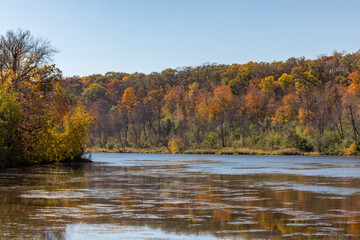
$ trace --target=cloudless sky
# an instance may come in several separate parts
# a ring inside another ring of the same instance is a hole
[[[215,62],[221,64],[244,63],[251,61],[281,61],[293,57],[315,58],[323,54],[330,55],[335,51],[350,53],[360,50],[360,1],[356,0],[293,0],[169,0],[30,0],[0,0],[2,10],[0,16],[0,34],[17,29],[30,30],[33,35],[49,39],[59,51],[54,58],[56,64],[63,72],[65,76],[98,74],[103,74],[109,71],[150,73],[183,66],[197,66],[207,62]]]

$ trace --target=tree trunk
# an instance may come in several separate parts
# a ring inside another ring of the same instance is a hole
[[[356,126],[355,119],[353,114],[353,110],[351,105],[347,106],[349,107],[349,110],[351,118],[351,123],[353,128],[354,138],[354,139],[358,139],[357,138],[359,135],[359,133]]]
[[[221,134],[222,146],[224,149],[225,145],[225,135],[224,137],[225,134],[224,123],[221,123]]]

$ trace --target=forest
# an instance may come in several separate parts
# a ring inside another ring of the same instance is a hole
[[[204,64],[200,66],[166,69],[159,73],[155,72],[148,74],[138,73],[108,72],[104,75],[98,74],[81,77],[77,76],[65,78],[63,84],[70,98],[81,102],[89,112],[93,113],[95,119],[90,132],[88,146],[90,151],[144,152],[243,154],[312,154],[355,155],[359,154],[360,92],[360,51],[350,54],[334,53],[330,56],[321,56],[313,60],[302,57],[268,63],[264,62],[249,62],[245,64],[224,65],[220,64]]]
[[[15,167],[34,164],[80,160],[84,150],[90,126],[94,117],[88,112],[80,101],[67,93],[64,84],[61,71],[51,64],[52,58],[56,52],[55,48],[51,46],[50,42],[41,38],[34,38],[29,31],[9,31],[0,38],[0,168],[7,167]]]
[[[264,62],[252,62],[228,65],[208,63],[193,67],[171,68],[149,74],[114,72],[84,76],[63,77],[61,71],[51,62],[57,50],[47,40],[33,37],[29,31],[9,31],[0,38],[0,168],[31,164],[79,160],[85,151],[184,153],[245,154],[309,154],[360,155],[360,51],[348,54],[335,52],[330,56],[321,56],[316,59],[296,58],[268,63]]]

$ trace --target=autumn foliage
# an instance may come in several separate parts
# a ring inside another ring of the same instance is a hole
[[[179,69],[167,69],[159,73],[144,74],[140,73],[129,74],[112,72],[82,77],[65,78],[66,89],[83,102],[88,109],[93,111],[97,117],[95,127],[90,131],[90,146],[114,147],[119,150],[129,147],[140,149],[148,149],[164,147],[171,152],[181,152],[202,149],[230,147],[234,149],[240,148],[263,149],[294,149],[301,152],[314,151],[330,154],[348,154],[347,148],[351,147],[351,154],[357,153],[360,135],[360,86],[359,67],[360,51],[352,54],[344,55],[338,53],[313,60],[302,58],[291,58],[284,62],[235,64],[229,65],[206,64],[196,67],[187,67]],[[95,92],[92,84],[98,84],[96,98],[90,93]]]
[[[296,58],[271,63],[255,62],[228,65],[206,64],[199,66],[165,70],[148,74],[111,72],[80,77],[76,76],[63,79],[60,70],[49,63],[55,51],[46,41],[34,40],[29,33],[21,31],[17,33],[11,32],[1,38],[0,61],[0,162],[2,166],[17,165],[14,163],[31,162],[62,161],[75,158],[84,151],[88,129],[90,125],[88,146],[106,148],[121,151],[128,148],[137,149],[165,149],[169,152],[183,152],[201,149],[227,149],[235,152],[239,149],[283,150],[287,149],[299,153],[315,151],[325,154],[347,154],[356,155],[360,153],[360,52],[344,55],[339,53],[314,59]],[[39,51],[34,51],[28,48],[13,48],[11,44],[22,46],[25,41],[15,41],[10,44],[2,44],[11,39],[16,40],[16,35],[25,36],[26,42],[34,44]],[[18,54],[10,54],[13,49],[24,49],[21,57],[7,58]]]
[[[54,51],[48,42],[39,39],[35,40],[29,32],[20,30],[17,32],[9,31],[6,35],[1,37],[0,46],[0,67],[1,71],[0,80],[0,167],[9,167],[40,163],[71,161],[80,157],[84,151],[88,132],[92,117],[80,102],[71,96],[65,90],[60,71],[53,65],[47,65]]]

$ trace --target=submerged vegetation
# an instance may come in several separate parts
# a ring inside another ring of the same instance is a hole
[[[88,113],[80,102],[65,91],[60,70],[49,64],[53,55],[56,51],[47,40],[33,38],[29,31],[18,30],[17,32],[9,31],[0,39],[0,167],[9,167],[32,164],[67,161],[71,161],[80,157],[84,150],[88,129],[93,117]]]
[[[176,69],[167,69],[159,73],[154,72],[150,74],[109,72],[104,75],[97,74],[83,77],[69,77],[63,81],[72,98],[79,99],[96,117],[94,126],[91,130],[89,146],[90,150],[96,148],[105,151],[132,152],[214,153],[263,153],[358,155],[360,138],[359,126],[360,120],[360,51],[354,53],[345,55],[336,52],[331,56],[323,56],[313,60],[302,58],[291,58],[283,62],[234,64],[230,65],[206,64],[196,67],[187,67]]]

